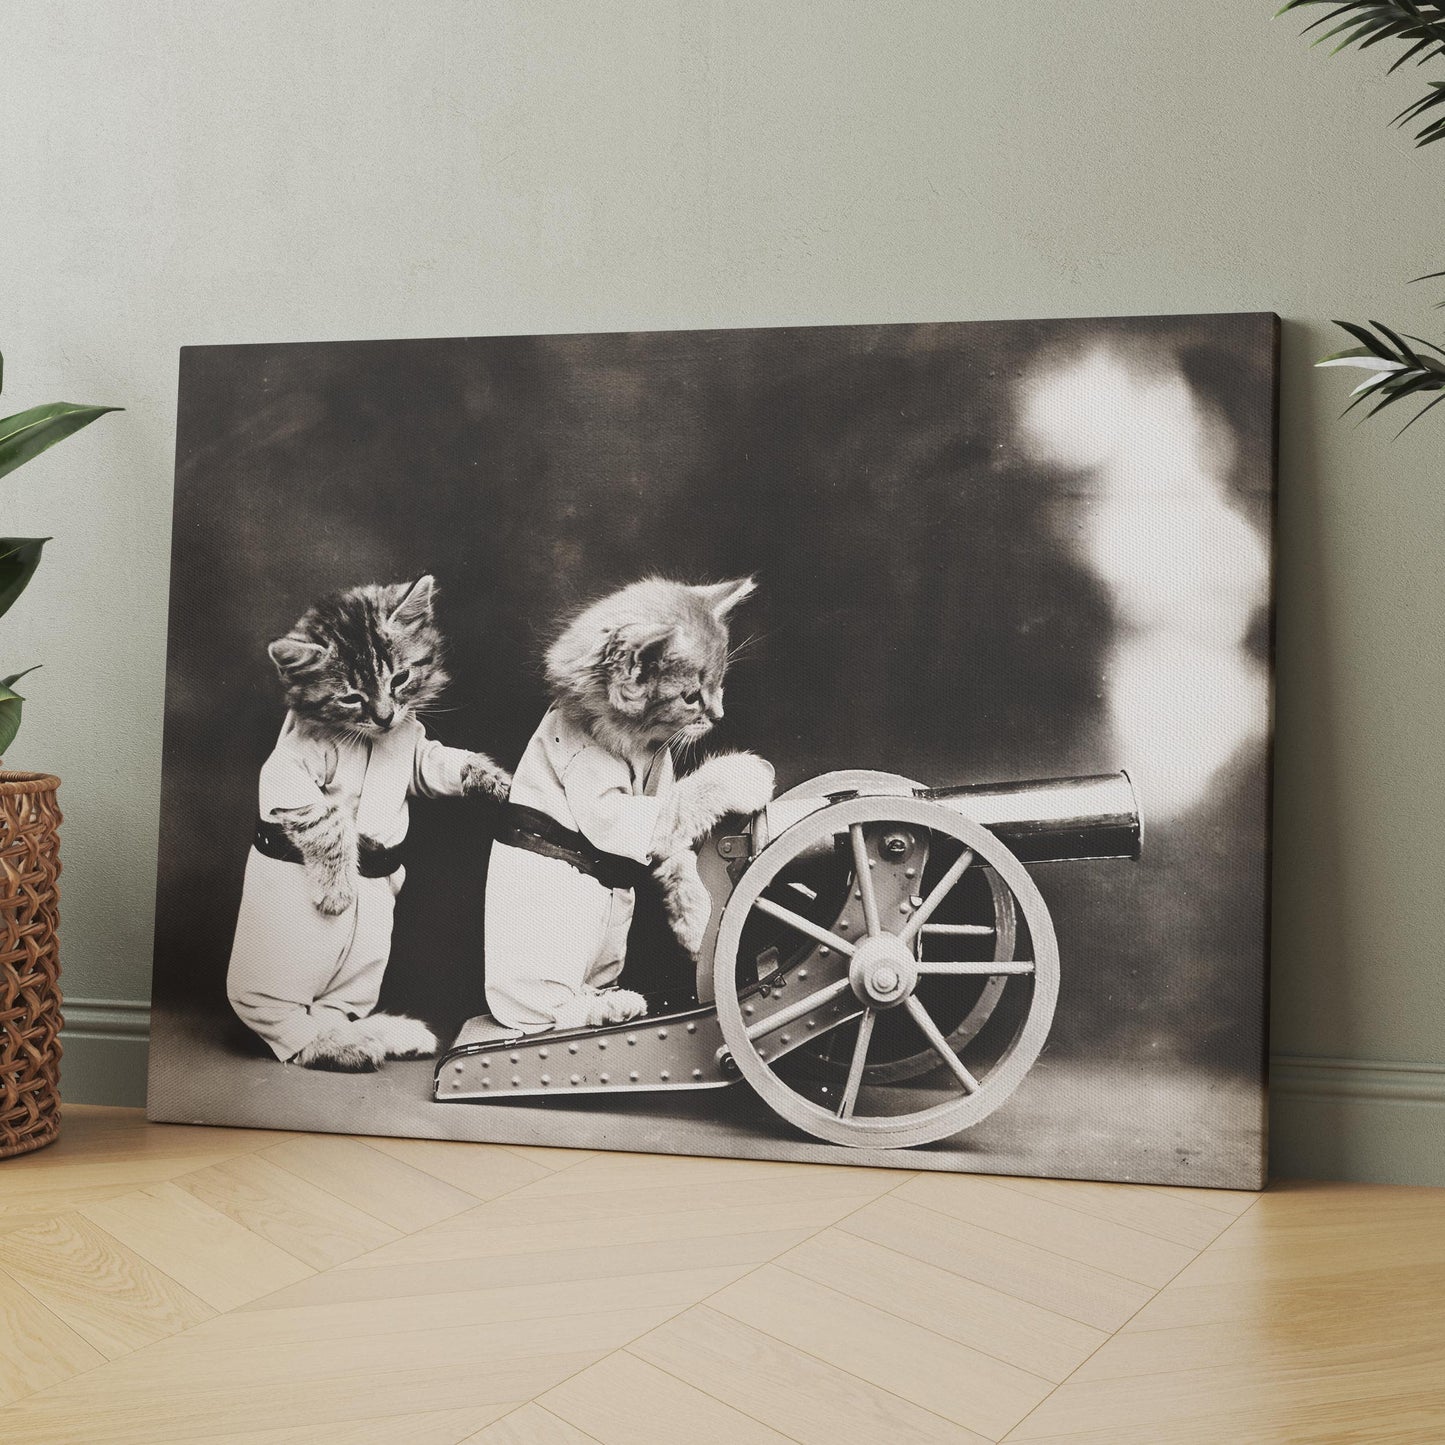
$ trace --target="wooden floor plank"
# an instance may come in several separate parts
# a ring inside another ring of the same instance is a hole
[[[1179,1186],[1150,1186],[1163,1193],[1205,1207],[1212,1208],[1236,1217],[1250,1209],[1262,1197],[1260,1193],[1249,1191],[1237,1191]]]
[[[778,1257],[777,1264],[1050,1381],[1061,1382],[1110,1337],[1105,1332],[845,1232],[831,1228]]]
[[[130,1192],[138,1186],[134,1181],[76,1189],[65,1189],[26,1195],[22,1202],[8,1202],[0,1195],[0,1236],[48,1223],[59,1215],[76,1212],[91,1204],[109,1200]]]
[[[866,1169],[860,1167],[660,1154],[621,1154],[599,1153],[564,1171],[554,1171],[528,1189],[529,1198],[553,1194],[583,1194],[595,1196],[614,1191],[629,1192],[680,1187],[691,1190],[734,1185],[768,1187],[780,1181],[816,1179],[820,1171],[834,1180],[854,1180],[853,1184],[841,1186],[840,1193],[883,1193],[913,1177],[913,1171]]]
[[[1229,1238],[1246,1237],[1252,1230],[1303,1227],[1331,1224],[1367,1228],[1386,1210],[1392,1219],[1411,1223],[1438,1220],[1445,1207],[1441,1189],[1429,1187],[1310,1181],[1282,1181],[1271,1186],[1229,1231]]]
[[[1414,1238],[1439,1240],[1445,1233],[1445,1203],[1438,1189],[1397,1189],[1375,1186],[1380,1192],[1373,1199],[1358,1185],[1335,1194],[1320,1186],[1307,1190],[1284,1190],[1264,1196],[1256,1207],[1235,1221],[1212,1245],[1219,1250],[1246,1248],[1267,1237],[1293,1248],[1306,1246],[1312,1237],[1329,1240],[1331,1232],[1368,1231],[1383,1213]]]
[[[212,1308],[81,1215],[63,1215],[45,1224],[0,1237],[0,1266],[101,1354],[113,1360],[211,1317]]]
[[[14,1161],[5,1161],[5,1187],[0,1200],[0,1213],[36,1209],[35,1200],[45,1200],[53,1212],[63,1212],[76,1206],[65,1201],[89,1191],[107,1190],[113,1194],[162,1182],[236,1156],[213,1149],[138,1155],[133,1158],[122,1154],[111,1158],[82,1158],[61,1169],[16,1169]]]
[[[603,1445],[675,1445],[682,1438],[690,1445],[789,1445],[787,1437],[708,1394],[623,1350],[610,1356],[542,1395],[538,1403]]]
[[[132,1192],[88,1207],[81,1213],[88,1219],[218,1311],[228,1310],[310,1276],[314,1271],[298,1259],[171,1182]]]
[[[261,1156],[402,1232],[423,1228],[473,1207],[477,1198],[360,1141],[340,1136],[314,1135],[290,1140],[264,1150]]]
[[[920,1406],[991,1439],[997,1439],[1020,1420],[1050,1392],[1049,1381],[773,1264],[759,1269],[713,1296],[707,1303],[712,1308],[880,1388],[896,1392]]]
[[[528,1161],[551,1171],[564,1169],[595,1156],[595,1151],[577,1148],[508,1144],[500,1146]]]
[[[599,1445],[596,1440],[533,1402],[523,1406],[463,1441],[460,1445]]]
[[[1435,1352],[1430,1359],[1372,1365],[1359,1371],[1341,1371],[1317,1365],[1298,1370],[1263,1362],[1251,1368],[1210,1368],[1123,1379],[1066,1381],[1010,1434],[1009,1440],[1033,1440],[1086,1431],[1122,1433],[1148,1422],[1155,1440],[1166,1440],[1174,1433],[1221,1428],[1220,1417],[1224,1412],[1254,1422],[1242,1439],[1259,1439],[1258,1428],[1292,1426],[1309,1411],[1336,1405],[1362,1414],[1361,1406],[1372,1403],[1376,1415],[1388,1418],[1394,1400],[1400,1397],[1428,1398],[1441,1390],[1440,1356]],[[1216,1432],[1215,1440],[1232,1438]],[[1315,1438],[1295,1435],[1301,1441]]]
[[[896,1198],[937,1210],[954,1218],[1157,1290],[1193,1260],[1198,1250],[1057,1202],[999,1186],[987,1179],[931,1174],[918,1176],[895,1191]]]
[[[373,1268],[383,1265],[419,1265],[507,1255],[607,1247],[658,1246],[683,1240],[700,1240],[794,1229],[810,1232],[842,1219],[877,1196],[874,1188],[852,1193],[853,1180],[824,1176],[813,1179],[778,1181],[756,1192],[737,1184],[701,1193],[691,1188],[534,1196],[524,1189],[457,1214],[429,1228],[419,1230],[341,1268]]]
[[[364,1141],[368,1146],[484,1201],[544,1179],[569,1174],[571,1170],[552,1170],[508,1149],[485,1144],[412,1139],[370,1138]]]
[[[178,1156],[202,1152],[229,1157],[297,1137],[292,1131],[148,1123],[142,1111],[128,1108],[65,1103],[62,1112],[62,1130],[56,1143],[28,1158],[35,1161],[33,1168],[46,1169],[61,1166],[80,1157],[101,1157],[122,1154],[130,1158],[145,1156]]]
[[[690,1181],[678,1178],[665,1185],[659,1183],[600,1190],[574,1187],[587,1164],[562,1174],[570,1187],[560,1191],[555,1176],[492,1201],[474,1216],[495,1227],[566,1225],[596,1221],[608,1225],[645,1216],[675,1216],[697,1220],[700,1189],[706,1189],[707,1221],[726,1221],[734,1210],[746,1214],[771,1209],[811,1222],[830,1221],[889,1190],[888,1175],[880,1171],[823,1167],[799,1172]],[[473,1227],[460,1219],[441,1223],[428,1234],[442,1238],[452,1230]]]
[[[401,1237],[400,1231],[254,1152],[178,1177],[176,1185],[315,1270],[325,1270]]]
[[[1319,1368],[1329,1371],[1366,1371],[1385,1366],[1401,1366],[1412,1360],[1436,1362],[1445,1378],[1445,1299],[1436,1299],[1405,1312],[1395,1303],[1398,1325],[1387,1334],[1361,1329],[1360,1320],[1369,1316],[1359,1308],[1344,1314],[1329,1313],[1312,1318],[1292,1334],[1275,1317],[1248,1327],[1236,1321],[1149,1331],[1121,1332],[1110,1339],[1071,1376],[1073,1382],[1138,1378],[1208,1369],[1251,1369],[1263,1363],[1281,1372]]]
[[[1152,1186],[1095,1182],[1000,1177],[992,1179],[993,1184],[1112,1221],[1196,1250],[1204,1248],[1221,1235],[1238,1216]]]
[[[1378,1401],[1333,1402],[1319,1406],[1293,1401],[1280,1408],[1267,1400],[1237,1409],[1222,1401],[1214,1414],[1206,1419],[1160,1421],[1144,1411],[1139,1420],[1093,1429],[1030,1437],[1030,1445],[1225,1445],[1361,1445],[1434,1445],[1445,1438],[1445,1389],[1393,1397],[1384,1409]],[[1012,1442],[1026,1438],[1017,1431],[1005,1439]]]
[[[80,1336],[12,1276],[0,1270],[0,1404],[7,1404],[103,1363],[106,1357]]]
[[[1116,1330],[1153,1296],[1152,1289],[1024,1242],[1001,1235],[894,1195],[852,1214],[838,1227],[938,1268],[963,1276],[1020,1299],[1102,1330]]]
[[[443,1317],[429,1328],[349,1334],[340,1348],[327,1337],[275,1342],[260,1327],[241,1337],[218,1342],[191,1331],[69,1380],[65,1394],[72,1401],[88,1400],[98,1408],[108,1397],[142,1399],[147,1393],[200,1399],[245,1388],[259,1396],[307,1385],[324,1390],[342,1379],[366,1390],[397,1372],[432,1372],[458,1376],[558,1357],[595,1359],[634,1340],[676,1311],[670,1308],[649,1307],[530,1319],[469,1323],[463,1330]],[[247,1317],[264,1327],[261,1315]],[[417,1398],[413,1408],[430,1402]]]
[[[332,1270],[252,1304],[248,1310],[331,1304],[510,1287],[540,1287],[559,1282],[603,1280],[713,1268],[750,1267],[770,1260],[809,1236],[806,1230],[775,1230],[755,1233],[629,1244],[619,1242],[578,1248],[538,1248],[418,1264],[405,1263]]]
[[[741,1411],[765,1422],[802,1445],[840,1445],[844,1442],[886,1442],[890,1445],[985,1445],[986,1437],[933,1413],[892,1390],[882,1388],[705,1305],[685,1312],[628,1347],[630,1352]]]
[[[387,1371],[364,1380],[352,1375],[278,1386],[259,1392],[249,1387],[231,1387],[221,1378],[205,1393],[158,1390],[153,1380],[139,1390],[117,1391],[105,1401],[46,1390],[0,1412],[0,1438],[36,1445],[166,1445],[223,1436],[241,1422],[253,1433],[285,1429],[309,1431],[312,1442],[330,1441],[334,1432],[360,1422],[385,1421],[380,1440],[406,1440],[406,1426],[395,1418],[421,1413],[469,1410],[478,1425],[503,1414],[595,1360],[592,1354],[554,1355],[467,1370],[424,1368]]]
[[[703,1299],[735,1280],[752,1266],[740,1265],[709,1269],[669,1271],[554,1282],[533,1281],[504,1287],[407,1294],[388,1293],[378,1298],[231,1311],[185,1333],[187,1349],[222,1351],[257,1342],[279,1347],[322,1339],[340,1342],[353,1337],[423,1331],[444,1327],[461,1331],[511,1322],[532,1322],[632,1310],[675,1312]]]
[[[1181,1271],[1175,1282],[1181,1288],[1217,1285],[1260,1288],[1282,1286],[1364,1271],[1387,1271],[1402,1267],[1437,1269],[1445,1265],[1445,1208],[1440,1216],[1406,1229],[1364,1229],[1348,1226],[1302,1226],[1291,1231],[1287,1243],[1270,1233],[1255,1233],[1224,1246],[1227,1234]]]
[[[484,1438],[477,1430],[484,1430],[500,1411],[510,1410],[506,1404],[443,1411],[417,1410],[387,1417],[327,1422],[322,1436],[314,1424],[256,1431],[251,1430],[200,1437],[206,1445],[394,1445],[404,1440],[406,1445],[461,1445]]]
[[[1277,1283],[1265,1288],[1229,1283],[1191,1287],[1175,1283],[1161,1292],[1124,1326],[1124,1333],[1226,1323],[1248,1328],[1261,1326],[1293,1333],[1306,1332],[1323,1313],[1350,1317],[1384,1299],[1392,1300],[1402,1322],[1408,1320],[1413,1309],[1432,1307],[1436,1300],[1445,1298],[1445,1265],[1408,1265],[1340,1272]]]

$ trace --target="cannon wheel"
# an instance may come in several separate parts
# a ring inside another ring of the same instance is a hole
[[[859,769],[834,771],[812,777],[779,795],[781,799],[816,798],[849,792],[911,796],[923,790],[923,785],[900,775],[880,771]],[[961,1051],[980,1031],[992,1015],[1007,985],[1007,975],[986,976],[976,999],[951,1029],[945,1020],[941,1028],[955,1051]],[[1012,894],[993,869],[984,869],[994,915],[993,961],[1004,962],[1013,960],[1017,934],[1017,913]],[[938,1065],[938,1055],[929,1047],[919,1051],[868,1063],[863,1074],[866,1085],[905,1081],[930,1071]],[[849,1062],[836,1057],[825,1040],[800,1049],[796,1057],[820,1077],[844,1080]]]
[[[910,797],[860,796],[835,803],[801,820],[769,844],[739,879],[720,921],[714,964],[715,1001],[724,1040],[740,1073],[774,1112],[797,1128],[827,1142],[857,1147],[908,1147],[937,1141],[978,1123],[1005,1102],[1037,1059],[1051,1026],[1059,982],[1057,942],[1045,902],[1020,861],[988,830],[939,803]],[[849,1068],[836,1108],[824,1106],[796,1089],[767,1062],[750,1035],[777,1026],[774,1022],[748,1025],[738,966],[744,929],[756,910],[812,939],[818,936],[817,926],[762,896],[794,859],[819,842],[849,834],[869,925],[857,943],[828,936],[834,957],[846,960],[846,969],[787,1010],[794,1017],[851,994],[863,1011]],[[1017,902],[1032,941],[1033,959],[1007,962],[920,962],[916,956],[919,931],[975,862],[992,868]],[[1032,990],[1029,1005],[1010,1041],[976,1078],[914,992],[920,975],[999,975],[1018,978]],[[874,1019],[894,1007],[907,1009],[932,1052],[951,1074],[956,1095],[923,1109],[884,1114],[858,1112]],[[959,857],[908,915],[879,913],[865,860],[878,835],[889,826],[925,829],[963,845]]]

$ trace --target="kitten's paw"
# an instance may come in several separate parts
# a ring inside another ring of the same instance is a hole
[[[351,908],[355,902],[356,895],[353,879],[346,877],[324,880],[312,880],[311,899],[318,911],[328,916],[339,916]]]
[[[655,870],[662,885],[667,917],[673,932],[681,945],[694,959],[698,956],[711,917],[712,905],[711,895],[698,874],[695,856],[688,851],[668,859]]]
[[[647,1004],[644,995],[628,990],[612,988],[592,993],[578,993],[554,1010],[553,1027],[559,1031],[598,1027],[625,1022],[645,1015]]]
[[[711,901],[706,889],[700,889],[699,895],[688,899],[671,920],[672,930],[679,943],[693,959],[697,958],[701,950],[711,916]]]
[[[510,794],[511,776],[484,754],[474,753],[463,766],[462,777],[462,796],[478,796],[492,799],[497,802],[505,802]]]
[[[349,1073],[375,1072],[381,1068],[385,1057],[385,1049],[378,1039],[358,1032],[353,1025],[346,1025],[319,1035],[295,1056],[293,1061],[303,1067],[326,1071]]]
[[[438,1052],[439,1041],[430,1029],[420,1021],[407,1016],[381,1013],[357,1021],[357,1028],[382,1046],[385,1057],[395,1059],[432,1057]]]
[[[755,754],[743,752],[718,756],[708,765],[714,772],[714,781],[721,811],[751,814],[760,811],[772,799],[775,783],[775,772],[771,765]]]
[[[605,989],[590,999],[590,1010],[592,1026],[626,1022],[643,1016],[647,1009],[647,1001],[643,995],[634,991],[618,988]]]

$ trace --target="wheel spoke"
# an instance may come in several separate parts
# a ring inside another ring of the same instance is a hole
[[[934,1049],[948,1066],[968,1094],[976,1093],[980,1086],[979,1082],[964,1065],[954,1052],[925,1008],[913,994],[905,1000],[905,1006]]]
[[[975,855],[971,848],[965,848],[958,858],[939,881],[927,898],[913,914],[899,935],[906,942],[912,942],[924,925],[946,898],[972,863]]]
[[[921,931],[924,936],[968,936],[993,937],[997,931],[992,925],[972,924],[942,924],[928,923],[922,927]]]
[[[838,1117],[844,1119],[852,1117],[862,1079],[876,1014],[875,1010],[870,1007],[862,1015],[847,1078],[838,1109]]]
[[[829,1002],[850,988],[849,980],[846,976],[749,1026],[745,1032],[750,1040],[784,1027]]]
[[[881,930],[876,896],[862,824],[855,823],[850,827],[850,832],[858,891],[862,904],[867,935],[872,938],[878,936]]]
[[[833,947],[846,956],[850,956],[856,951],[854,945],[846,939],[835,935],[807,918],[764,897],[759,897],[754,905],[757,910],[788,925],[797,931],[825,945]]]
[[[1034,971],[1033,961],[1015,961],[1001,962],[979,961],[925,961],[917,962],[916,969],[919,975],[978,976],[985,977],[999,975],[1031,975]]]

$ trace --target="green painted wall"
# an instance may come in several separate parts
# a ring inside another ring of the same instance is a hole
[[[589,0],[343,0],[301,7],[281,0],[138,0],[104,7],[60,1],[7,9],[0,114],[7,196],[0,222],[0,329],[14,405],[60,397],[129,407],[5,483],[6,530],[57,536],[39,580],[5,624],[5,657],[45,661],[11,765],[52,768],[64,776],[65,964],[71,1019],[66,1089],[72,1099],[136,1100],[141,1083],[154,873],[176,351],[184,343],[662,327],[1272,309],[1285,317],[1275,998],[1276,1169],[1445,1181],[1445,1004],[1440,957],[1445,771],[1440,768],[1444,420],[1389,441],[1393,427],[1340,425],[1341,377],[1309,370],[1338,314],[1428,328],[1429,291],[1403,279],[1445,265],[1440,153],[1417,153],[1384,123],[1421,85],[1414,72],[1385,81],[1379,52],[1327,61],[1264,1],[1035,0],[1034,4]]]

